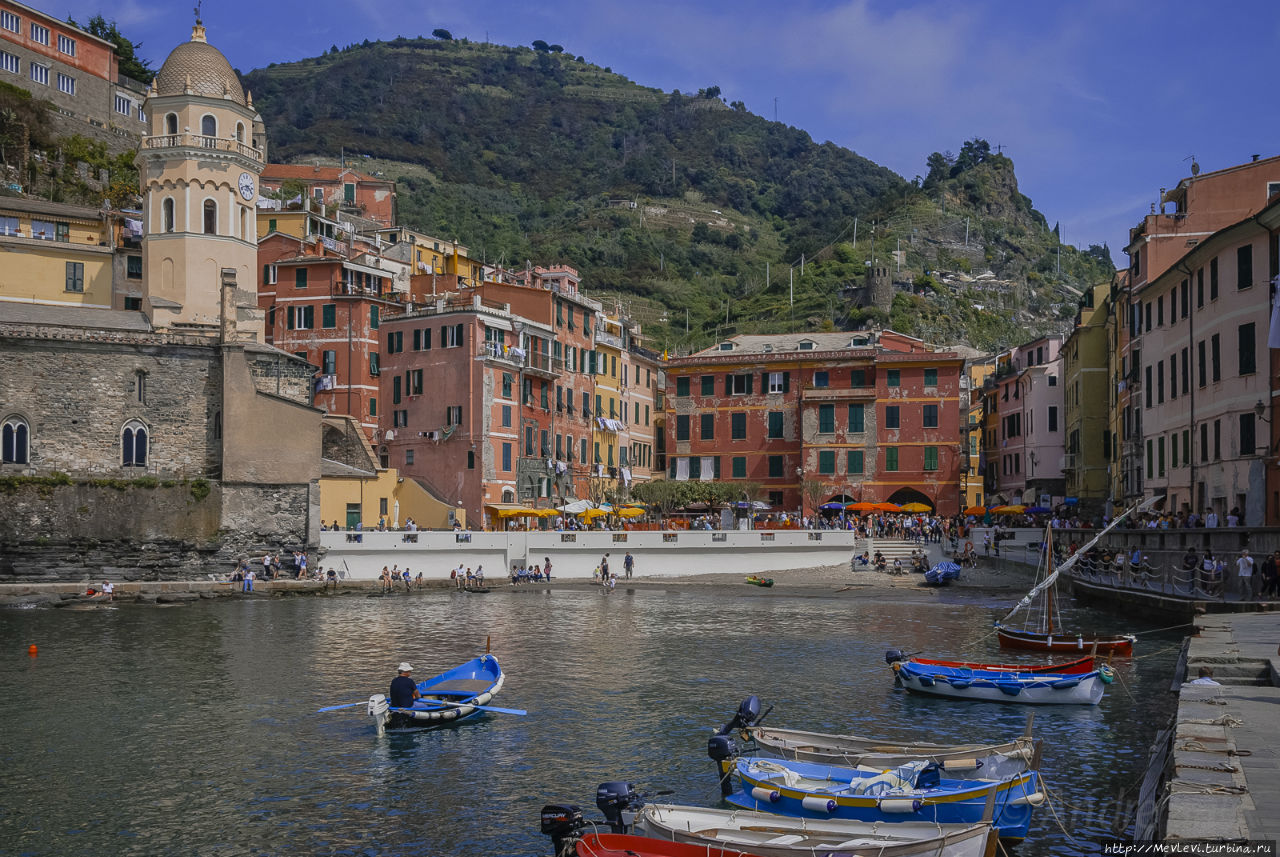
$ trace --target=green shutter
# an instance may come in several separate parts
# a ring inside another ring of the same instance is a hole
[[[746,478],[746,457],[739,456],[732,458],[732,477],[739,479]]]
[[[859,403],[849,404],[848,413],[849,432],[859,433],[865,431],[865,416],[863,404]]]
[[[864,472],[864,453],[860,450],[849,450],[847,457],[847,470],[849,474],[860,474]]]

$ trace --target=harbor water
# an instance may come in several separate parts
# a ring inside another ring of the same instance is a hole
[[[296,598],[206,602],[170,610],[133,605],[85,612],[43,609],[0,610],[0,855],[277,855],[544,855],[551,845],[537,830],[543,803],[576,802],[595,817],[594,789],[603,780],[629,780],[674,802],[718,805],[714,766],[705,753],[706,739],[750,692],[760,695],[775,726],[943,742],[1008,740],[1022,731],[1028,707],[915,697],[895,688],[883,656],[887,647],[978,659],[1002,658],[990,628],[1009,600],[955,590],[936,600],[908,603],[879,598],[817,597],[729,584],[628,590],[498,588],[487,596],[441,591],[391,597]],[[1054,806],[1040,808],[1020,855],[1091,855],[1133,804],[1155,732],[1174,710],[1169,688],[1180,638],[1175,631],[1141,636],[1134,660],[1116,661],[1118,677],[1098,707],[1037,707],[1034,730],[1046,743],[1041,767]],[[484,651],[487,637],[508,676],[495,705],[527,709],[528,717],[494,714],[451,729],[376,736],[362,705],[319,715],[315,709],[384,693],[398,661],[409,660],[419,681]],[[1063,616],[1072,624],[1141,631],[1126,618],[1067,608]]]

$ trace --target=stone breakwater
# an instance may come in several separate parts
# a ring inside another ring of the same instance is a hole
[[[253,593],[242,593],[240,583],[207,580],[132,582],[113,582],[114,596],[110,602],[100,593],[88,595],[88,589],[100,590],[103,577],[84,583],[40,583],[0,584],[0,608],[45,607],[85,608],[117,604],[182,604],[205,600],[221,599],[274,598],[296,596],[381,595],[380,585],[375,581],[339,582],[336,587],[318,581],[256,580]],[[411,590],[410,594],[449,587],[447,582],[431,581]],[[396,594],[406,594],[402,584]]]

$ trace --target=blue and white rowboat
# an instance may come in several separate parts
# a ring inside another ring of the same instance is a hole
[[[452,725],[481,715],[485,711],[475,706],[485,706],[501,689],[506,678],[494,656],[485,654],[438,675],[418,683],[417,687],[422,698],[415,700],[412,708],[392,709],[385,695],[377,693],[368,700],[368,713],[373,718],[379,735],[386,729],[425,728]]]
[[[952,698],[1009,703],[1038,704],[1072,704],[1095,705],[1103,698],[1104,682],[1100,671],[1077,674],[1000,672],[941,666],[907,661],[895,663],[893,667],[902,686],[911,692]]]

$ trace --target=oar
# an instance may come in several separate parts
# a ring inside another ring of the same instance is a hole
[[[471,707],[480,710],[524,716],[529,712],[524,710],[482,705],[466,702],[451,702],[439,700],[431,700],[430,703],[436,707]],[[401,711],[408,712],[429,710],[433,709],[395,708],[391,708],[390,711]]]
[[[345,704],[331,706],[319,709],[316,713],[321,713],[336,710],[367,704],[367,700]]]

